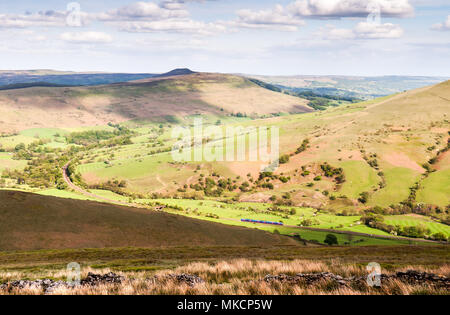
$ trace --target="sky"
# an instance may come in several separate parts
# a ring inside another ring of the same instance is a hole
[[[0,70],[51,69],[69,71],[94,71],[140,73],[161,73],[177,68],[189,68],[196,71],[269,75],[357,75],[364,76],[401,75],[450,76],[450,0],[172,0],[134,1],[124,0],[80,0],[76,2],[56,0],[0,0]]]

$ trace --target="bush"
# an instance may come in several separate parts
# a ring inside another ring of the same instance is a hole
[[[309,140],[307,139],[305,139],[302,143],[302,145],[296,150],[296,154],[299,154],[307,150],[309,144]]]
[[[440,241],[447,241],[447,237],[441,232],[437,233],[436,233],[432,235],[433,240]]]
[[[289,162],[290,158],[289,155],[282,155],[279,159],[279,163],[281,164],[285,164]]]
[[[309,227],[313,225],[313,221],[310,219],[305,219],[300,222],[300,226],[307,227]]]
[[[361,192],[359,199],[358,197],[358,201],[362,203],[362,204],[366,204],[368,201],[369,197],[369,193],[367,192],[363,192],[362,194]]]
[[[265,188],[267,188],[272,190],[274,189],[274,185],[271,183],[265,183],[260,187]]]
[[[416,238],[426,238],[424,237],[428,234],[430,234],[430,230],[425,227],[419,226],[409,226],[404,228],[398,232],[402,236]]]
[[[332,234],[328,234],[325,239],[324,242],[330,246],[334,245],[338,245],[338,241],[336,236]]]

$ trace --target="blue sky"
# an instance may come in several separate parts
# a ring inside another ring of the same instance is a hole
[[[80,0],[72,13],[67,9],[70,1],[44,0],[0,1],[0,69],[49,69],[79,71],[136,72],[164,72],[177,67],[188,67],[197,71],[278,75],[421,75],[450,76],[450,2],[446,0],[282,0],[278,1],[260,0],[164,0],[144,1],[110,0],[106,1]],[[375,18],[368,19],[369,14]]]

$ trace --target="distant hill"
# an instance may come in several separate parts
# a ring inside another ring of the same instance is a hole
[[[385,96],[405,91],[419,88],[439,83],[449,79],[448,77],[405,76],[388,76],[370,77],[348,76],[315,76],[309,75],[287,76],[271,76],[249,75],[243,75],[247,77],[263,81],[276,86],[279,88],[299,93],[307,91],[311,91],[320,95],[328,95],[366,99],[372,99],[378,97]]]
[[[28,193],[9,191],[0,191],[0,250],[27,250],[50,249],[84,248],[125,247],[195,246],[200,245],[216,245],[269,246],[294,243],[290,239],[254,229],[228,226],[149,210],[131,208],[93,202],[42,196]]]
[[[186,68],[181,68],[179,69],[175,69],[169,72],[161,74],[156,74],[144,73],[140,74],[122,73],[105,73],[89,72],[87,73],[67,72],[48,70],[0,71],[0,88],[2,90],[15,88],[17,86],[23,85],[23,87],[40,86],[89,86],[102,85],[132,81],[151,78],[159,78],[192,74],[196,73]]]
[[[2,86],[0,86],[0,91],[3,90],[10,90],[27,88],[36,87],[68,87],[64,85],[50,83],[46,82],[37,82],[35,83],[19,83]]]
[[[169,72],[162,74],[154,76],[157,77],[169,77],[173,76],[188,75],[197,73],[192,71],[189,69],[185,68],[181,68],[179,69],[175,69]]]
[[[62,72],[47,70],[30,70],[28,71],[0,71],[0,87],[5,86],[19,84],[28,84],[45,82],[48,84],[52,84],[66,86],[89,86],[105,84],[109,84],[137,80],[154,77],[157,74],[137,74],[115,73],[84,73]]]
[[[89,87],[37,87],[0,91],[0,131],[8,132],[41,127],[71,127],[105,125],[110,122],[117,123],[133,120],[146,120],[160,122],[182,120],[193,115],[204,114],[220,117],[239,114],[257,117],[279,113],[300,113],[313,111],[307,100],[266,89],[245,78],[229,75],[205,73],[194,73],[194,74],[145,79],[136,81]],[[187,70],[176,70],[172,73],[180,73]]]

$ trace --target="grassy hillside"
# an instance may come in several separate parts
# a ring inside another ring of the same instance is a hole
[[[141,80],[127,83],[90,87],[35,87],[23,89],[0,91],[0,132],[8,132],[40,127],[72,127],[105,125],[109,122],[118,123],[132,120],[149,121],[164,121],[175,122],[182,121],[185,116],[204,114],[219,118],[231,115],[253,116],[257,117],[280,113],[299,113],[312,111],[305,100],[265,89],[246,79],[230,75],[193,73],[195,74]]]
[[[24,250],[78,248],[129,247],[191,246],[202,245],[237,245],[250,246],[288,244],[294,242],[286,238],[256,230],[222,225],[159,212],[152,212],[148,210],[130,208],[79,200],[62,199],[12,191],[0,191],[0,250]]]
[[[292,178],[286,183],[274,181],[274,190],[261,189],[251,190],[240,197],[246,200],[268,200],[269,196],[290,192],[295,203],[316,206],[335,206],[339,209],[338,200],[332,201],[322,192],[326,190],[335,197],[344,196],[355,202],[363,192],[369,193],[369,205],[379,205],[384,207],[404,201],[409,197],[410,189],[417,181],[422,182],[418,197],[440,206],[448,205],[445,180],[449,164],[444,155],[439,158],[439,163],[431,166],[432,173],[428,173],[422,166],[446,147],[449,136],[450,125],[446,116],[450,109],[450,81],[433,87],[416,90],[377,100],[330,109],[322,112],[235,123],[244,126],[280,126],[280,147],[283,154],[292,154],[289,162],[280,166],[277,174]],[[149,191],[172,193],[185,184],[189,185],[197,182],[202,176],[217,172],[222,176],[235,180],[239,176],[238,183],[246,181],[248,173],[256,181],[260,170],[260,162],[217,162],[189,163],[182,165],[173,165],[170,153],[151,154],[152,148],[148,148],[145,141],[137,139],[133,145],[122,147],[118,150],[95,150],[89,156],[85,155],[83,162],[79,169],[88,183],[100,182],[115,177],[129,181],[129,189],[140,192]],[[326,162],[343,169],[346,180],[341,186],[325,176],[318,166]],[[307,150],[299,154],[293,154],[305,138],[310,140]],[[303,166],[311,175],[301,176]],[[312,180],[318,175],[322,176],[320,181]],[[93,163],[90,157],[95,156],[97,161]],[[439,192],[442,196],[432,200]],[[307,187],[313,181],[313,186]]]

